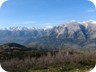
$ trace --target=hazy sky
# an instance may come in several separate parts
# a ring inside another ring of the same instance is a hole
[[[4,3],[0,9],[0,27],[8,27],[12,26],[10,27],[17,26],[31,26],[38,27],[51,25],[53,26],[57,25],[62,24],[65,22],[67,22],[72,20],[81,21],[92,20],[96,20],[96,11],[95,7],[92,3],[87,0],[8,0],[8,1]]]

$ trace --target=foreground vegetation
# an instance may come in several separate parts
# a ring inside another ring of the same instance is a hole
[[[1,53],[0,56],[0,60],[2,63],[2,67],[6,70],[10,72],[85,72],[89,70],[89,69],[94,67],[94,65],[96,62],[96,53],[95,51],[91,51],[87,50],[89,51],[85,50],[87,51],[76,50],[66,51],[68,50],[53,51],[33,50],[31,51],[17,51],[9,53],[5,52],[6,53]]]

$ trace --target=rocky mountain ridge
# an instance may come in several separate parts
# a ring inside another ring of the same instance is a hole
[[[84,47],[88,47],[92,48],[90,47],[95,48],[96,46],[96,21],[89,21],[81,22],[71,21],[73,22],[66,23],[59,26],[56,26],[52,28],[34,28],[22,27],[18,28],[20,27],[14,27],[10,28],[0,29],[0,44],[12,42],[23,44],[34,44],[47,45],[51,45],[57,47],[59,47],[67,45],[73,46]]]

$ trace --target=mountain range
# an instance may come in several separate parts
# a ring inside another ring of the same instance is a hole
[[[31,28],[27,27],[16,27],[4,28],[0,28],[0,44],[9,43],[16,42],[14,43],[25,44],[33,44],[44,45],[48,45],[56,47],[60,47],[68,45],[72,47],[81,47],[92,48],[96,48],[96,21],[90,20],[92,21],[79,22],[73,21],[57,26],[53,27],[50,27],[46,28],[48,27],[41,28],[29,27]]]

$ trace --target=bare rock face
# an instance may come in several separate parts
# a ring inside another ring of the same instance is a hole
[[[72,22],[66,23],[62,25],[56,27],[50,28],[35,28],[19,27],[21,28],[17,27],[14,27],[10,28],[0,29],[0,44],[4,43],[13,42],[19,43],[22,44],[36,44],[47,45],[51,45],[56,47],[60,47],[60,46],[68,44],[72,46],[72,45],[75,46],[75,45],[79,47],[91,47],[95,48],[96,46],[96,21],[87,21],[83,22]]]

